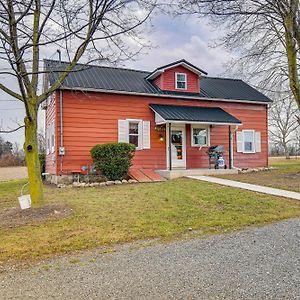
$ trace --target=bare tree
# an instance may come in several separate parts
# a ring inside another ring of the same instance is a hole
[[[297,119],[299,118],[299,112],[291,95],[284,97],[280,94],[274,97],[274,102],[271,107],[269,113],[269,128],[270,140],[276,145],[283,149],[286,158],[289,159],[290,157],[290,145],[295,142],[296,138],[297,138],[296,133],[297,130],[300,126]]]
[[[45,136],[43,131],[39,130],[37,134],[38,144],[38,153],[41,154],[45,154],[46,152],[46,141]]]
[[[83,56],[87,62],[99,60],[103,63],[114,62],[131,58],[145,46],[140,26],[148,19],[155,6],[155,0],[21,0],[7,0],[0,2],[0,58],[6,65],[0,73],[13,78],[18,83],[18,90],[12,90],[0,82],[0,89],[22,102],[25,108],[26,114],[24,121],[25,129],[25,139],[24,148],[28,170],[29,186],[33,207],[39,207],[43,201],[43,194],[38,155],[37,124],[37,114],[39,105],[57,89]],[[50,49],[54,50],[58,47],[66,57],[68,61],[63,70],[58,70],[59,74],[58,78],[52,86],[46,88],[43,92],[39,93],[39,85],[42,74],[48,71],[42,70],[41,57]]]
[[[300,93],[299,70],[300,48],[300,0],[199,0],[180,0],[180,13],[195,14],[201,16],[206,16],[210,17],[212,24],[225,31],[221,44],[231,51],[237,54],[238,59],[234,60],[232,66],[234,66],[236,71],[240,71],[258,81],[265,90],[273,90],[274,87],[281,85],[287,82],[300,111]]]

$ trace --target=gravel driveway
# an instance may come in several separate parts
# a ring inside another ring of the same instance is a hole
[[[23,270],[0,273],[0,299],[7,299],[300,299],[300,219],[294,219],[257,229],[252,229],[232,234],[215,236],[209,238],[177,242],[165,245],[161,244],[135,249],[131,247],[124,247],[115,253],[101,254],[100,250],[86,252],[76,256],[60,258]]]

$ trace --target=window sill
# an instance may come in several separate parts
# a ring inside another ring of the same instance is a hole
[[[201,148],[199,147],[203,148],[207,148],[211,146],[208,145],[193,145],[190,147],[197,148]]]

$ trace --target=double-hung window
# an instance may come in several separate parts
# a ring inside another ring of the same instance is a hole
[[[48,155],[50,152],[50,146],[51,148],[50,143],[50,128],[52,127],[48,126],[47,125],[46,132],[46,154]]]
[[[125,120],[118,120],[118,142],[129,143],[135,145],[137,150],[148,149],[150,149],[150,132],[151,128],[150,125],[150,121],[146,121],[137,119],[129,119]]]
[[[239,131],[236,133],[237,151],[237,152],[248,153],[254,153],[261,152],[261,133],[254,130],[250,130],[248,129],[246,130]]]
[[[183,73],[175,73],[176,89],[185,90],[187,89],[187,74]]]
[[[196,127],[192,126],[191,129],[191,136],[192,140],[191,143],[193,147],[196,147],[209,146],[209,128],[201,127]]]
[[[50,127],[51,129],[51,141],[50,139],[51,147],[51,152],[54,153],[55,149],[55,121],[53,120]]]
[[[243,144],[244,152],[247,153],[254,153],[255,151],[255,131],[251,130],[244,130],[243,133]]]
[[[140,149],[141,147],[141,121],[128,121],[128,135],[129,143],[130,143],[135,145],[137,149]]]

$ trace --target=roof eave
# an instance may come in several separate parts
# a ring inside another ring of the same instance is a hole
[[[179,95],[157,94],[153,94],[140,92],[124,91],[115,90],[99,89],[91,88],[73,87],[71,88],[69,87],[62,86],[58,89],[65,90],[81,91],[92,92],[96,92],[103,93],[131,95],[151,97],[168,98],[184,99],[195,100],[211,101],[232,102],[244,103],[253,104],[259,104],[268,105],[272,103],[272,101],[267,102],[265,101],[250,100],[236,99],[230,99],[214,98],[190,96]]]
[[[156,125],[163,125],[168,123],[183,124],[190,124],[209,125],[213,125],[226,126],[224,125],[233,126],[231,125],[237,126],[241,126],[243,125],[242,122],[219,122],[201,121],[197,121],[179,120],[165,119],[150,105],[149,107],[155,114],[159,115],[159,117],[164,121],[158,122],[156,122]]]
[[[218,126],[216,125],[223,126],[240,126],[244,125],[242,123],[234,122],[221,122],[203,121],[198,121],[180,120],[173,120],[169,119],[171,120],[164,120],[163,122],[159,122],[155,124],[158,125],[162,125],[167,123],[184,124],[191,124],[208,125],[213,125]]]

